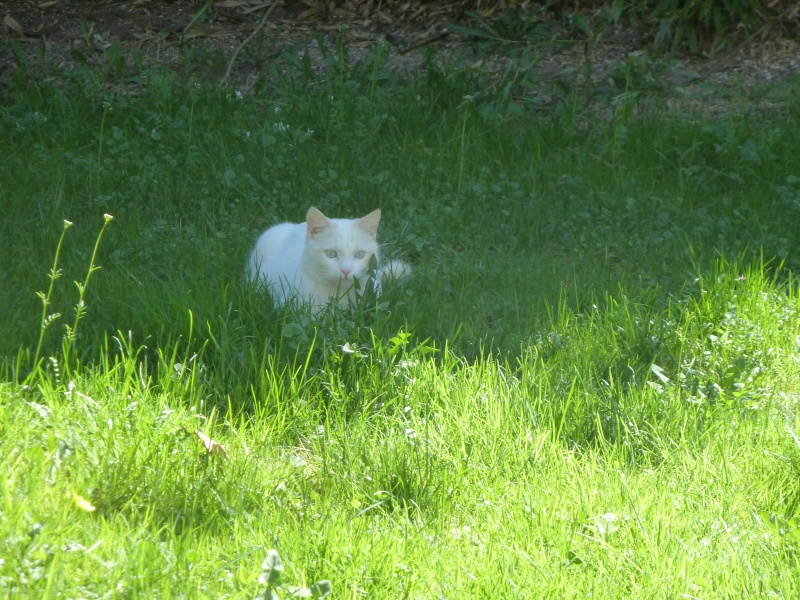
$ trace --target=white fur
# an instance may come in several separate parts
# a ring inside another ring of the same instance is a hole
[[[284,223],[269,228],[259,238],[249,260],[250,279],[254,281],[261,280],[266,282],[275,301],[280,305],[295,299],[311,306],[314,312],[318,312],[334,297],[342,307],[355,301],[355,279],[366,281],[372,256],[380,261],[377,231],[381,213],[377,210],[359,219],[329,219],[313,206],[308,211],[305,224]],[[380,279],[399,277],[409,272],[409,268],[399,261],[390,261],[388,266],[379,268]]]

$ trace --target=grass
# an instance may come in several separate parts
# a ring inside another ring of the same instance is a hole
[[[637,105],[585,106],[568,97],[547,116],[469,101],[482,83],[466,71],[429,66],[423,77],[406,81],[385,70],[379,53],[350,70],[333,54],[327,77],[310,74],[299,61],[243,97],[152,69],[143,95],[112,92],[90,70],[75,71],[76,85],[10,81],[0,113],[0,253],[0,470],[0,591],[10,597],[251,598],[264,591],[263,559],[275,548],[285,564],[281,598],[330,579],[334,597],[410,598],[521,597],[797,597],[800,436],[800,302],[797,285],[800,184],[796,164],[799,96],[790,96],[779,118],[732,112],[720,120],[668,112],[637,97]],[[414,263],[414,275],[388,291],[382,305],[312,323],[304,314],[276,307],[242,281],[246,256],[258,233],[278,220],[300,220],[310,204],[338,217],[383,208],[382,238],[389,253]]]

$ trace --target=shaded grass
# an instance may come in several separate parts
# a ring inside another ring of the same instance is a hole
[[[581,302],[615,289],[619,282],[677,293],[693,274],[693,260],[708,269],[714,256],[778,256],[791,270],[797,267],[797,233],[791,225],[800,193],[793,159],[795,114],[777,123],[732,115],[721,123],[693,122],[653,110],[638,119],[626,105],[592,125],[565,107],[550,118],[488,117],[463,97],[478,84],[467,76],[431,77],[408,83],[391,77],[374,87],[356,74],[304,83],[301,78],[238,100],[234,92],[180,84],[166,76],[154,77],[143,98],[109,94],[104,97],[42,85],[30,93],[13,94],[3,113],[3,154],[9,157],[3,181],[3,251],[13,257],[3,275],[6,340],[2,355],[13,355],[21,339],[27,347],[39,329],[29,318],[38,299],[22,290],[42,289],[53,239],[65,218],[75,223],[66,242],[58,312],[68,314],[70,282],[84,271],[101,214],[112,213],[116,220],[100,252],[104,270],[88,300],[90,319],[101,332],[132,331],[143,340],[159,332],[159,344],[185,334],[189,309],[201,325],[228,311],[216,290],[226,290],[229,303],[237,295],[246,254],[258,233],[278,220],[300,220],[309,204],[345,217],[379,206],[384,210],[383,238],[389,250],[418,264],[417,274],[401,295],[416,299],[401,310],[422,336],[461,345],[463,352],[477,356],[479,341],[493,339],[494,347],[513,354],[525,340],[517,332],[538,328],[546,305],[556,305],[562,293]],[[457,324],[475,322],[459,343],[451,338]],[[241,326],[252,330],[254,324],[244,317]]]

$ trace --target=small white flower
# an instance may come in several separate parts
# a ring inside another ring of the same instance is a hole
[[[275,106],[273,111],[276,115],[277,114],[281,112],[281,110],[280,106]]]
[[[243,96],[241,92],[242,91],[237,90],[235,93],[235,98],[238,100],[243,100]]]
[[[284,132],[288,130],[289,126],[283,122],[279,122],[275,124],[275,128],[279,131]]]
[[[245,137],[249,139],[250,137],[250,133],[251,133],[250,131],[246,131]]]

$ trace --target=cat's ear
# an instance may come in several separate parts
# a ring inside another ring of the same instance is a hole
[[[320,211],[314,207],[311,207],[307,213],[306,219],[309,237],[313,237],[330,226],[331,224],[330,220]]]
[[[355,221],[356,226],[370,234],[373,238],[377,237],[377,231],[381,216],[381,210],[378,209]]]

